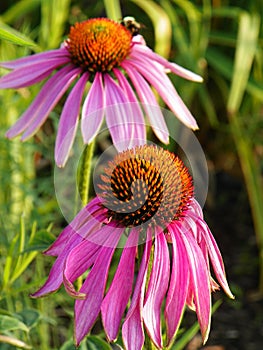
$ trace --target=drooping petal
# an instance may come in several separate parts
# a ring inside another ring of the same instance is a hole
[[[139,58],[148,59],[148,61],[155,61],[159,63],[164,67],[171,70],[171,71],[177,75],[182,77],[182,78],[197,82],[202,82],[203,78],[197,74],[194,73],[180,66],[175,63],[171,63],[161,56],[152,51],[150,48],[144,45],[134,45],[131,52],[129,56],[131,59],[132,57]]]
[[[101,249],[104,244],[108,244],[110,234],[114,228],[111,226],[107,225],[100,227],[94,219],[90,224],[89,230],[91,234],[87,234],[85,239],[73,249],[71,251],[67,257],[65,264],[63,278],[64,285],[66,290],[71,296],[79,298],[83,298],[83,293],[76,292],[76,291],[72,283],[85,272],[94,263],[97,256]],[[115,236],[118,232],[122,233],[116,227],[116,231]]]
[[[120,86],[126,94],[128,98],[129,102],[131,102],[131,104],[129,104],[128,108],[131,108],[132,112],[133,120],[129,123],[133,123],[134,133],[134,137],[133,137],[136,143],[136,145],[142,145],[146,143],[146,129],[143,114],[135,94],[126,78],[122,72],[118,69],[113,68],[113,71],[118,80]]]
[[[63,167],[67,160],[74,141],[78,123],[78,116],[83,95],[85,86],[87,81],[89,77],[89,73],[84,73],[73,88],[66,101],[61,114],[56,138],[55,153],[55,159],[56,163],[59,167]]]
[[[29,66],[16,69],[13,71],[0,78],[0,89],[15,88],[19,88],[28,86],[32,85],[41,81],[51,73],[54,69],[63,64],[68,63],[68,57],[63,57],[61,58],[55,58],[51,60],[40,63],[42,64],[36,63],[32,64]]]
[[[157,63],[150,65],[146,63],[141,59],[133,59],[128,62],[133,65],[147,80],[157,91],[164,101],[175,114],[179,120],[180,120],[188,127],[194,130],[198,129],[198,127],[195,119],[190,112],[176,91],[170,80],[164,72],[162,67]]]
[[[121,320],[131,294],[132,290],[133,280],[134,276],[135,258],[137,247],[138,237],[138,233],[136,229],[130,231],[126,246],[123,251],[119,262],[118,267],[110,287],[102,303],[101,309],[102,319],[105,331],[109,340],[112,341],[116,340]]]
[[[48,51],[24,57],[9,61],[4,62],[0,62],[0,66],[4,68],[11,69],[16,69],[28,66],[30,66],[33,64],[38,63],[47,62],[47,60],[51,60],[54,58],[64,57],[68,57],[68,62],[70,62],[70,56],[68,51],[65,47],[57,49]]]
[[[187,294],[189,282],[189,269],[187,256],[185,247],[180,236],[176,231],[176,225],[171,224],[168,229],[172,240],[172,250],[173,254],[172,263],[172,270],[170,279],[169,290],[168,290],[165,308],[165,315],[167,327],[167,347],[171,344],[178,330],[183,314],[186,301]]]
[[[90,330],[94,323],[100,311],[102,301],[106,283],[111,260],[116,246],[120,237],[120,231],[115,232],[113,229],[109,238],[111,241],[111,247],[102,247],[93,266],[81,288],[80,293],[86,294],[85,300],[76,300],[75,305],[75,338],[77,346],[79,345],[81,341],[87,334]]]
[[[140,264],[140,268],[138,273],[130,307],[129,309],[122,327],[122,335],[125,348],[131,350],[141,350],[143,346],[145,337],[144,338],[143,325],[142,315],[143,307],[143,301],[149,261],[152,243],[150,239],[145,244],[143,256]]]
[[[73,82],[82,70],[79,68],[75,68],[71,67],[70,71],[66,75],[62,76],[60,80],[54,81],[54,85],[53,85],[48,92],[44,86],[46,93],[46,95],[38,109],[38,110],[35,114],[35,118],[30,124],[27,129],[23,134],[21,138],[22,141],[25,141],[35,133],[36,133],[45,121],[52,110],[66,91],[72,82]]]
[[[82,241],[83,239],[81,236],[77,235],[72,235],[71,237],[64,248],[62,252],[58,257],[52,267],[49,274],[48,278],[43,286],[36,292],[32,294],[32,297],[41,297],[51,293],[57,290],[61,285],[63,281],[63,273],[64,265],[66,258],[72,249]]]
[[[31,104],[14,125],[10,128],[6,134],[7,138],[12,138],[18,135],[24,131],[34,120],[40,109],[42,105],[46,103],[47,98],[49,97],[49,93],[57,82],[61,80],[70,70],[71,72],[71,67],[65,67],[60,70],[47,81]]]
[[[84,103],[82,110],[81,127],[83,139],[85,143],[89,144],[94,139],[98,132],[101,126],[103,120],[105,100],[105,95],[102,80],[102,74],[99,72],[97,72],[94,79]]]
[[[209,274],[207,270],[207,266],[200,248],[191,234],[191,233],[187,232],[183,232],[181,236],[185,246],[187,253],[188,260],[190,271],[190,283],[192,284],[194,299],[195,308],[204,344],[206,342],[209,334],[210,329],[211,313],[211,292],[210,287]]]
[[[205,240],[211,262],[216,276],[220,284],[226,293],[230,298],[234,299],[234,296],[230,290],[230,289],[227,282],[224,265],[222,257],[220,251],[216,242],[210,230],[206,224],[206,223],[201,220],[197,220],[197,224],[202,231],[204,240]]]
[[[134,146],[133,142],[134,136],[134,117],[130,108],[129,107],[129,102],[128,98],[123,91],[117,84],[110,76],[109,74],[105,74],[104,78],[105,86],[106,107],[105,109],[106,117],[106,121],[114,144],[118,151],[122,151]]]
[[[143,103],[143,107],[148,117],[154,132],[159,139],[165,144],[169,143],[169,132],[166,125],[165,121],[159,106],[153,93],[148,84],[142,76],[126,61],[122,63],[122,67],[125,69],[131,80],[142,103]]]
[[[143,310],[143,317],[145,325],[152,340],[157,347],[162,348],[161,320],[161,309],[164,298],[167,291],[170,274],[170,266],[169,253],[167,243],[163,232],[160,232],[155,238],[155,245],[153,261],[151,274],[147,291],[145,299],[145,304]]]

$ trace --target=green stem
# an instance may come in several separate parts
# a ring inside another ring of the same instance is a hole
[[[79,182],[78,180],[79,188],[79,192],[82,203],[83,207],[84,206],[88,203],[89,197],[89,192],[91,180],[92,159],[93,158],[95,142],[93,140],[93,142],[86,146],[85,150],[84,150],[80,168],[79,173]]]
[[[79,192],[82,203],[82,206],[84,206],[88,203],[89,197],[89,193],[91,181],[92,160],[93,158],[94,151],[95,145],[95,141],[94,141],[85,147],[81,162],[81,166],[79,172],[78,180]],[[77,280],[76,282],[78,291],[81,288],[82,284],[82,276],[80,276]]]
[[[105,12],[106,10],[107,17],[112,19],[116,21],[118,21],[122,18],[122,14],[119,0],[104,0]]]
[[[258,164],[256,164],[250,143],[250,142],[241,127],[238,116],[235,112],[234,114],[229,114],[229,118],[233,133],[236,146],[245,180],[250,203],[252,214],[255,230],[258,245],[259,253],[259,269],[260,273],[259,278],[259,293],[263,296],[263,219],[262,215],[263,211],[263,198],[262,193],[260,190],[262,187],[262,182]]]

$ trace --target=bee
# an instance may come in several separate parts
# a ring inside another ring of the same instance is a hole
[[[140,23],[136,22],[135,18],[130,16],[126,16],[121,20],[121,24],[124,26],[131,32],[132,36],[134,36],[138,35],[140,30],[143,26]]]

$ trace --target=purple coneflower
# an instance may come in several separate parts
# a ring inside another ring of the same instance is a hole
[[[144,327],[155,346],[159,349],[172,343],[176,335],[186,305],[196,312],[204,343],[209,335],[211,312],[211,293],[220,287],[211,276],[210,262],[219,283],[229,296],[233,297],[227,282],[222,258],[218,247],[203,217],[202,210],[193,196],[193,182],[188,170],[180,159],[168,151],[152,146],[144,145],[119,153],[106,167],[99,186],[100,192],[75,218],[63,231],[45,254],[57,257],[46,283],[32,296],[39,297],[55,291],[63,284],[67,292],[77,299],[75,303],[75,339],[77,345],[88,334],[100,313],[108,341],[116,340],[122,322],[122,336],[126,350],[141,350],[144,343]],[[106,287],[110,265],[114,254],[120,244],[124,248],[110,286]],[[166,344],[163,344],[161,329],[163,330],[161,312],[163,303],[165,302]],[[74,281],[88,270],[88,274],[78,292],[74,286]],[[139,269],[136,273],[136,263],[139,259]]]
[[[0,79],[0,89],[26,87],[41,81],[50,76],[33,102],[11,129],[7,133],[7,137],[12,138],[20,134],[23,141],[32,136],[41,126],[60,99],[73,84],[73,86],[67,98],[60,118],[56,140],[55,153],[55,159],[58,166],[63,166],[68,158],[77,128],[79,111],[87,82],[92,82],[82,106],[81,127],[84,142],[89,143],[93,140],[101,126],[105,112],[106,120],[113,142],[120,151],[132,146],[138,140],[145,141],[145,125],[142,111],[137,101],[136,92],[151,125],[158,138],[164,143],[168,143],[169,133],[155,97],[150,87],[154,87],[167,105],[184,124],[193,129],[198,128],[195,120],[177,93],[166,73],[170,71],[184,78],[196,81],[202,81],[201,77],[159,56],[146,46],[141,35],[132,36],[130,32],[124,25],[105,18],[95,18],[76,24],[71,27],[68,38],[63,44],[61,48],[7,62],[1,62],[1,67],[14,70]],[[118,109],[105,108],[112,105],[118,105]],[[132,108],[127,108],[126,103],[132,103]]]

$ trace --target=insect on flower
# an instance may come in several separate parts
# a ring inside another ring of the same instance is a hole
[[[141,28],[145,26],[135,20],[135,18],[131,16],[127,16],[122,19],[121,24],[124,26],[131,32],[132,36],[134,36],[138,35]]]

